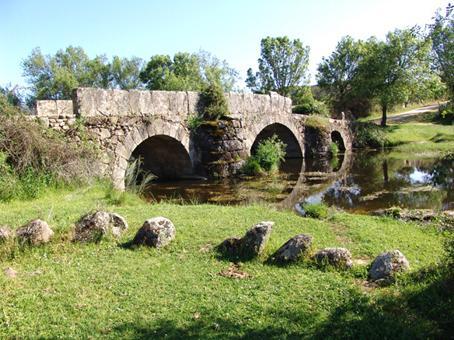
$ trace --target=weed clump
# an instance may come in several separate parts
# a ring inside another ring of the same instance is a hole
[[[310,217],[318,219],[324,219],[328,217],[328,208],[326,205],[319,203],[304,203],[300,205],[304,211],[304,216],[306,217]]]
[[[248,158],[245,163],[242,170],[245,174],[252,175],[265,174],[278,172],[280,165],[285,159],[286,151],[285,153],[286,144],[281,141],[275,134],[273,136],[260,142],[257,148],[256,154]]]

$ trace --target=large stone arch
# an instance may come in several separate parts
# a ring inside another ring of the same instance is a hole
[[[188,129],[182,124],[177,124],[161,119],[154,119],[149,122],[145,122],[140,125],[135,127],[125,135],[123,140],[118,142],[114,151],[113,162],[112,179],[115,186],[119,189],[124,189],[125,184],[124,181],[125,173],[128,165],[128,161],[136,148],[145,141],[153,137],[160,136],[166,136],[178,141],[190,156],[190,135]]]

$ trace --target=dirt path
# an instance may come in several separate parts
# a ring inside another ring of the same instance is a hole
[[[387,122],[392,123],[401,123],[406,122],[411,120],[417,116],[422,114],[434,112],[438,110],[439,104],[431,104],[433,105],[428,105],[408,111],[390,115],[387,118]],[[371,121],[379,124],[381,121],[381,117],[373,120]]]

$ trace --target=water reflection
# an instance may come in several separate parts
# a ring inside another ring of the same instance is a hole
[[[194,180],[154,183],[149,188],[149,195],[152,200],[173,199],[180,201],[194,201],[202,203],[235,204],[248,204],[258,202],[270,202],[281,208],[290,209],[298,202],[321,202],[339,207],[348,211],[363,212],[395,206],[412,208],[452,209],[454,205],[453,188],[453,159],[447,161],[436,158],[428,158],[413,160],[406,159],[402,154],[373,151],[341,155],[334,159],[323,158],[315,159],[290,159],[284,163],[278,176],[259,178],[202,181]]]

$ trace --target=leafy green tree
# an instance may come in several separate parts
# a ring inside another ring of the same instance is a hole
[[[454,5],[450,4],[446,7],[446,11],[444,17],[439,11],[435,14],[434,22],[430,27],[430,36],[432,40],[432,48],[435,65],[443,81],[446,84],[451,100],[454,100]]]
[[[420,37],[417,29],[406,29],[404,30],[396,30],[387,34],[386,41],[369,40],[367,51],[363,61],[359,64],[358,73],[359,85],[363,90],[364,95],[372,97],[376,99],[381,107],[382,113],[381,125],[386,127],[387,113],[390,108],[398,103],[405,102],[411,87],[416,79],[430,73],[429,64],[429,54],[430,48],[429,41]]]
[[[24,75],[30,84],[34,99],[69,99],[73,89],[79,86],[88,86],[101,87],[105,88],[109,86],[109,65],[107,64],[105,56],[99,56],[91,60],[89,58],[82,48],[69,46],[64,50],[60,50],[53,56],[44,56],[41,52],[39,48],[34,49],[29,57],[23,61],[22,65]]]
[[[142,83],[140,79],[140,73],[144,67],[144,63],[143,59],[136,57],[132,57],[131,59],[114,56],[111,63],[110,67],[111,79],[113,87],[127,90],[130,89],[138,89],[142,87]]]
[[[223,90],[227,92],[232,90],[236,81],[237,75],[236,71],[229,67],[226,61],[222,62],[208,53],[203,51],[197,54],[183,53],[176,53],[173,58],[167,55],[153,55],[140,75],[140,78],[150,90],[183,90],[201,91],[207,87],[211,81],[219,84]]]
[[[367,44],[360,40],[356,41],[351,36],[346,36],[339,41],[334,51],[328,58],[324,58],[318,67],[317,81],[319,86],[327,92],[333,107],[336,112],[347,111],[356,111],[355,105],[366,97],[360,95],[357,81],[358,67],[364,56]],[[360,110],[365,106],[362,106],[358,109]]]
[[[309,46],[304,46],[302,42],[298,39],[292,41],[286,36],[282,37],[267,37],[261,40],[261,55],[258,61],[259,67],[259,71],[254,73],[252,69],[248,69],[247,74],[246,84],[253,92],[260,93],[265,93],[271,91],[275,91],[282,95],[288,96],[292,91],[296,87],[306,84],[308,80]]]

